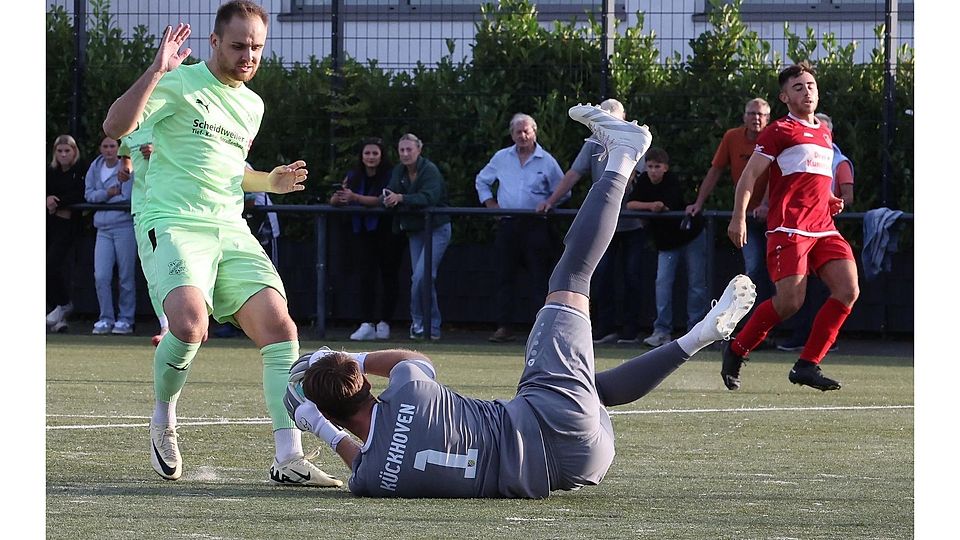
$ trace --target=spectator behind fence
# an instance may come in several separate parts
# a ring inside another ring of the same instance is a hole
[[[52,332],[62,332],[67,330],[67,318],[73,310],[70,292],[70,280],[67,273],[69,256],[74,253],[73,248],[79,233],[81,213],[68,207],[83,202],[85,163],[81,160],[77,144],[71,135],[59,135],[53,143],[51,160],[46,172],[46,298],[47,308],[46,323]]]
[[[802,350],[810,333],[816,311],[829,298],[829,291],[820,279],[815,276],[809,276],[807,284],[807,293],[806,298],[800,310],[793,317],[795,325],[790,337],[782,343],[777,344],[777,349],[790,352]],[[834,141],[833,146],[833,181],[831,185],[832,193],[843,200],[844,207],[848,207],[854,203],[854,175],[852,163],[848,157],[843,154]],[[823,113],[816,113],[815,117],[821,120],[833,134],[834,129],[832,118]],[[835,352],[838,348],[836,342],[830,347],[829,352]]]
[[[673,327],[672,299],[675,279],[680,261],[684,260],[687,276],[686,330],[690,330],[707,312],[708,293],[706,283],[706,270],[705,257],[707,241],[702,214],[680,218],[653,219],[649,226],[658,254],[656,285],[656,307],[657,313],[653,333],[642,342],[656,348],[671,341],[670,335]],[[627,205],[629,209],[657,212],[678,211],[685,207],[679,178],[669,172],[670,164],[668,153],[661,148],[651,148],[646,155],[646,171],[637,178],[636,185]]]
[[[644,229],[647,220],[639,218],[628,218],[620,217],[611,243],[595,270],[591,284],[593,335],[594,343],[599,344],[614,342],[625,344],[636,342],[638,337],[643,278],[643,251],[646,240]],[[587,139],[573,163],[551,195],[536,208],[540,212],[547,212],[567,196],[572,188],[585,174],[590,173],[594,183],[598,181],[604,170],[608,159],[602,146],[592,139]],[[624,286],[622,297],[623,320],[622,331],[618,333],[615,322],[617,299],[615,283],[617,270],[622,275]],[[600,108],[620,119],[625,119],[625,110],[618,100],[611,98],[600,103]],[[642,157],[626,185],[622,209],[626,207],[626,202],[633,189],[637,171],[642,171],[646,168]]]
[[[377,215],[350,215],[350,232],[347,241],[352,246],[350,251],[351,273],[357,280],[360,298],[361,325],[349,337],[354,341],[385,340],[390,338],[390,321],[395,311],[398,298],[398,286],[399,268],[406,237],[393,232],[393,216],[381,214]],[[390,179],[392,168],[382,138],[368,138],[361,141],[357,163],[346,175],[338,189],[330,196],[329,204],[336,206],[352,206],[377,207],[381,205],[380,198]],[[377,293],[379,287],[380,306],[377,312]]]
[[[385,207],[400,210],[421,210],[428,207],[448,207],[445,181],[436,165],[421,155],[423,143],[415,134],[407,133],[399,139],[398,152],[401,163],[394,167],[387,187],[382,193],[382,203]],[[425,263],[425,216],[420,213],[410,214],[399,214],[393,221],[393,230],[397,232],[404,231],[408,237],[412,274],[411,278],[410,301],[411,322],[409,337],[413,340],[424,340],[424,308],[421,301],[424,289]],[[430,339],[439,341],[441,333],[441,318],[436,291],[436,279],[439,266],[452,237],[452,228],[448,214],[431,215],[431,275],[433,282],[430,292]]]
[[[139,242],[149,242],[147,233],[137,233],[138,223],[138,212],[143,202],[146,191],[146,179],[151,156],[153,152],[153,138],[152,127],[144,126],[121,138],[119,154],[121,163],[118,179],[122,181],[132,180],[131,197],[131,214],[133,218],[135,234],[138,242],[138,254],[147,249],[152,249],[152,246],[140,246]],[[151,341],[154,347],[158,346],[160,341],[168,330],[168,323],[161,304],[155,298],[152,284],[157,280],[152,276],[145,275],[153,270],[150,266],[141,264],[146,280],[152,307],[158,319],[159,327],[158,333],[152,337]]]
[[[535,210],[556,190],[563,176],[563,172],[555,158],[537,143],[537,124],[531,116],[518,112],[512,117],[509,126],[514,145],[497,151],[476,177],[475,183],[480,202],[488,208],[519,209]],[[496,299],[496,315],[498,326],[490,341],[499,342],[513,341],[514,337],[508,325],[513,318],[514,301],[517,296],[517,273],[522,265],[531,275],[532,288],[529,292],[536,299],[545,298],[548,274],[552,268],[556,241],[545,216],[502,216],[498,221],[495,241],[497,286]],[[500,182],[494,195],[493,188],[495,182]]]
[[[94,257],[94,274],[97,297],[100,310],[99,318],[94,324],[92,334],[129,334],[133,331],[136,303],[136,266],[137,248],[131,212],[124,210],[99,210],[94,213],[93,223],[97,230]],[[104,135],[100,143],[100,155],[91,164],[87,172],[85,182],[85,200],[90,203],[105,203],[112,204],[127,203],[131,200],[132,182],[119,180],[120,165],[118,141]],[[115,308],[113,293],[114,267],[118,276],[118,314]]]
[[[767,101],[761,98],[754,98],[746,103],[743,118],[743,125],[726,131],[716,151],[708,171],[699,187],[695,202],[686,207],[686,213],[693,215],[699,214],[725,169],[729,168],[734,191],[750,156],[753,154],[758,136],[766,127],[770,118],[770,107]],[[742,250],[745,272],[757,287],[757,305],[773,294],[773,286],[767,274],[766,265],[766,219],[767,211],[766,192],[768,177],[766,170],[758,179],[751,198],[746,207],[748,241]]]

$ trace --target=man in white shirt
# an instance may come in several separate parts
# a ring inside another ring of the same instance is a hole
[[[555,158],[537,143],[537,124],[531,116],[517,112],[510,121],[510,133],[515,144],[498,151],[476,177],[476,187],[480,202],[488,208],[523,209],[534,211],[551,195],[562,179],[563,172]],[[554,239],[546,218],[541,215],[525,216],[503,216],[498,221],[495,245],[497,260],[497,276],[496,313],[498,328],[489,340],[496,342],[512,341],[514,337],[509,328],[513,315],[516,283],[519,269],[524,266],[531,275],[532,293],[537,300],[545,296],[547,280],[555,259]],[[499,182],[495,194],[493,190],[495,182]]]

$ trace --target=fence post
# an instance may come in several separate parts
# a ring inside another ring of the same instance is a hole
[[[892,179],[892,162],[890,154],[890,150],[894,143],[895,127],[895,76],[897,67],[896,48],[898,17],[898,0],[886,0],[885,14],[884,45],[884,79],[882,120],[883,124],[882,134],[881,173],[881,206],[890,207],[890,183]]]
[[[84,75],[86,67],[86,53],[85,48],[87,39],[86,26],[86,0],[74,0],[74,22],[75,58],[73,78],[73,88],[69,126],[70,133],[76,140],[83,140],[81,133],[81,118],[83,114],[83,106],[82,101],[84,81]]]
[[[615,18],[615,4],[614,0],[602,0],[602,30],[603,34],[601,44],[602,55],[600,85],[600,102],[610,97],[610,58],[614,54],[616,29]]]
[[[315,315],[315,333],[317,338],[325,338],[326,314],[326,285],[327,263],[327,213],[318,213],[315,218],[315,234],[316,256],[315,270],[316,292]]]
[[[332,68],[331,95],[334,100],[340,95],[342,84],[342,71],[344,55],[344,26],[340,13],[344,0],[331,0],[331,50]],[[336,176],[337,172],[334,168],[337,161],[336,136],[336,127],[339,123],[340,115],[338,107],[333,107],[330,117],[329,132],[329,165],[331,174]]]

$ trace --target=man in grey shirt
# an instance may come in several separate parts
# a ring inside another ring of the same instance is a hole
[[[747,276],[735,276],[709,314],[683,337],[604,372],[595,373],[589,309],[589,289],[592,273],[614,234],[626,180],[652,140],[647,128],[615,117],[595,106],[579,105],[570,109],[570,116],[588,126],[609,157],[602,178],[593,185],[565,239],[565,250],[550,279],[548,295],[528,338],[523,369],[515,399],[488,401],[464,397],[435,381],[435,371],[428,357],[415,351],[393,350],[365,353],[335,352],[325,348],[303,357],[291,368],[290,386],[285,403],[298,426],[327,442],[352,470],[348,488],[356,495],[403,497],[495,497],[546,498],[552,490],[567,490],[600,483],[615,455],[613,429],[605,407],[629,403],[645,395],[696,352],[719,339],[728,339],[735,326],[753,305],[755,290]],[[366,373],[390,378],[388,388],[378,397],[372,396]],[[354,441],[342,427],[360,439]]]

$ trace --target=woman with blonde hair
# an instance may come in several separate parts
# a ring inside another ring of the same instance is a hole
[[[435,282],[439,266],[451,239],[452,231],[449,214],[438,214],[431,217],[431,241],[432,257],[430,269],[426,268],[424,256],[425,250],[425,219],[422,213],[400,213],[393,222],[394,231],[406,233],[408,241],[412,272],[410,298],[411,323],[409,337],[413,340],[424,340],[427,320],[430,324],[430,340],[440,340],[441,316],[438,304]],[[415,134],[407,133],[400,137],[398,148],[400,162],[393,170],[387,188],[383,190],[382,203],[387,209],[408,210],[421,210],[428,207],[448,207],[446,183],[437,166],[421,155],[423,143]],[[421,305],[425,291],[425,274],[430,271],[434,286],[430,290],[430,305]]]
[[[79,234],[81,213],[68,207],[72,205],[84,202],[84,180],[86,167],[80,158],[78,145],[71,135],[59,135],[52,144],[52,157],[46,172],[46,203],[47,211],[46,234],[46,283],[47,309],[46,322],[51,331],[58,332],[67,330],[66,318],[73,310],[70,294],[69,280],[66,273],[68,258]]]

